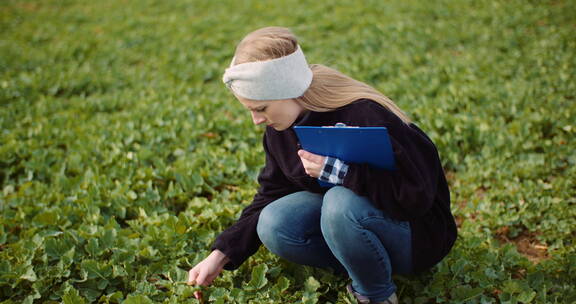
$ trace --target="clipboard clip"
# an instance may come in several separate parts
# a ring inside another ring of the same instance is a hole
[[[333,126],[323,126],[323,128],[358,128],[358,126],[347,126],[345,123],[339,122],[337,123]]]

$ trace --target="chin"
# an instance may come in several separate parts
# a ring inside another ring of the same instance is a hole
[[[286,127],[274,125],[274,126],[271,127],[273,128],[277,131],[283,131],[287,129]]]

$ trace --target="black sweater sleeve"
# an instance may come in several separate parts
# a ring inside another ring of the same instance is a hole
[[[258,179],[260,186],[251,204],[244,208],[238,220],[218,236],[211,249],[218,249],[224,253],[231,261],[225,265],[224,269],[229,270],[233,270],[239,267],[243,262],[257,251],[261,243],[256,230],[260,213],[263,208],[273,201],[284,196],[297,191],[296,186],[288,180],[279,167],[274,157],[269,151],[265,133],[263,142],[266,158],[265,166],[260,172]]]
[[[380,106],[372,106],[373,111],[365,112],[358,124],[363,125],[380,125],[388,128],[395,160],[395,170],[384,170],[373,167],[367,164],[351,164],[345,177],[343,185],[360,195],[367,196],[379,209],[383,210],[390,216],[399,220],[408,221],[421,217],[431,208],[435,200],[441,166],[435,146],[426,135],[413,125],[404,124],[397,116]]]

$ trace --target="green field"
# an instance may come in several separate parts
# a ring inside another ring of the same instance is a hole
[[[260,139],[264,128],[252,125],[250,116],[226,89],[220,80],[241,37],[259,27],[289,26],[299,38],[309,63],[322,63],[372,85],[391,98],[436,142],[450,183],[453,209],[460,228],[458,242],[449,256],[430,271],[410,277],[396,277],[401,303],[576,303],[576,1],[445,1],[203,1],[111,0],[89,1],[55,0],[31,1],[3,0],[0,9],[0,303],[199,303],[191,294],[200,288],[186,286],[187,270],[205,257],[215,236],[232,223],[256,192],[256,177],[265,159]],[[234,272],[225,271],[212,287],[202,288],[206,303],[354,303],[345,293],[346,281],[322,270],[295,265],[274,256],[263,248]]]

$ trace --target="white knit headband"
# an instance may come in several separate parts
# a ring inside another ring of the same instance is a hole
[[[229,68],[226,69],[223,78],[223,82],[236,94],[247,99],[258,100],[272,100],[296,98],[302,96],[309,86],[312,80],[313,74],[299,45],[298,44],[297,50],[291,54],[279,58],[263,61],[250,62],[234,65],[235,57],[233,59]]]

